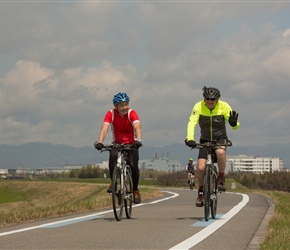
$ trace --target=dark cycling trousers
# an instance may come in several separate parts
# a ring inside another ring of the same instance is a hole
[[[128,152],[128,164],[130,165],[132,173],[133,186],[133,190],[138,190],[139,176],[140,174],[138,165],[139,157],[139,150],[134,148]],[[113,149],[110,151],[109,162],[109,168],[110,176],[112,179],[114,167],[117,161],[117,150]]]

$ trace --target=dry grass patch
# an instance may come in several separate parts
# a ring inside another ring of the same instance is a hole
[[[3,227],[29,221],[45,218],[57,217],[62,215],[82,212],[93,211],[111,207],[111,196],[106,193],[107,185],[101,184],[70,182],[49,182],[35,181],[31,182],[15,181],[10,181],[8,182],[0,182],[0,194],[8,192],[10,195],[17,194],[18,200],[9,201],[0,203],[0,227]],[[142,201],[152,198],[163,196],[159,189],[145,188],[140,188]]]

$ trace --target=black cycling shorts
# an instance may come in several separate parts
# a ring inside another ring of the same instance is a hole
[[[199,148],[199,152],[198,159],[207,159],[207,150],[209,149],[205,148],[201,148],[200,150]],[[221,139],[216,141],[219,143],[224,144],[225,144],[227,139]],[[213,162],[216,163],[217,163],[217,158],[215,153],[214,151],[215,158],[214,156]],[[204,143],[208,141],[200,140],[200,143]]]

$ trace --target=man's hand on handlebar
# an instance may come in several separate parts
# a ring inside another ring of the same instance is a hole
[[[194,148],[198,145],[197,144],[194,140],[187,140],[186,138],[185,143],[188,147]]]
[[[143,146],[142,141],[140,140],[135,140],[134,144],[133,142],[133,147],[137,149]]]
[[[101,150],[103,149],[104,145],[103,143],[95,142],[94,145],[95,148],[100,151]]]

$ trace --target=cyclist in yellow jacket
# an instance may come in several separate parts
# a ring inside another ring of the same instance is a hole
[[[205,87],[202,89],[204,99],[196,103],[193,108],[189,120],[187,128],[187,136],[185,141],[186,145],[192,148],[196,148],[196,144],[194,136],[194,131],[197,124],[199,123],[200,129],[200,143],[215,141],[223,143],[227,140],[226,122],[229,122],[230,125],[234,130],[239,128],[240,124],[238,120],[238,113],[232,109],[228,103],[220,100],[221,93],[217,88],[211,87]],[[198,179],[199,184],[198,197],[196,201],[196,206],[201,207],[203,206],[203,183],[204,169],[207,157],[207,149],[200,149],[199,151],[196,174]],[[218,185],[219,191],[226,191],[224,174],[226,166],[226,148],[222,146],[222,148],[215,150],[219,170]]]

